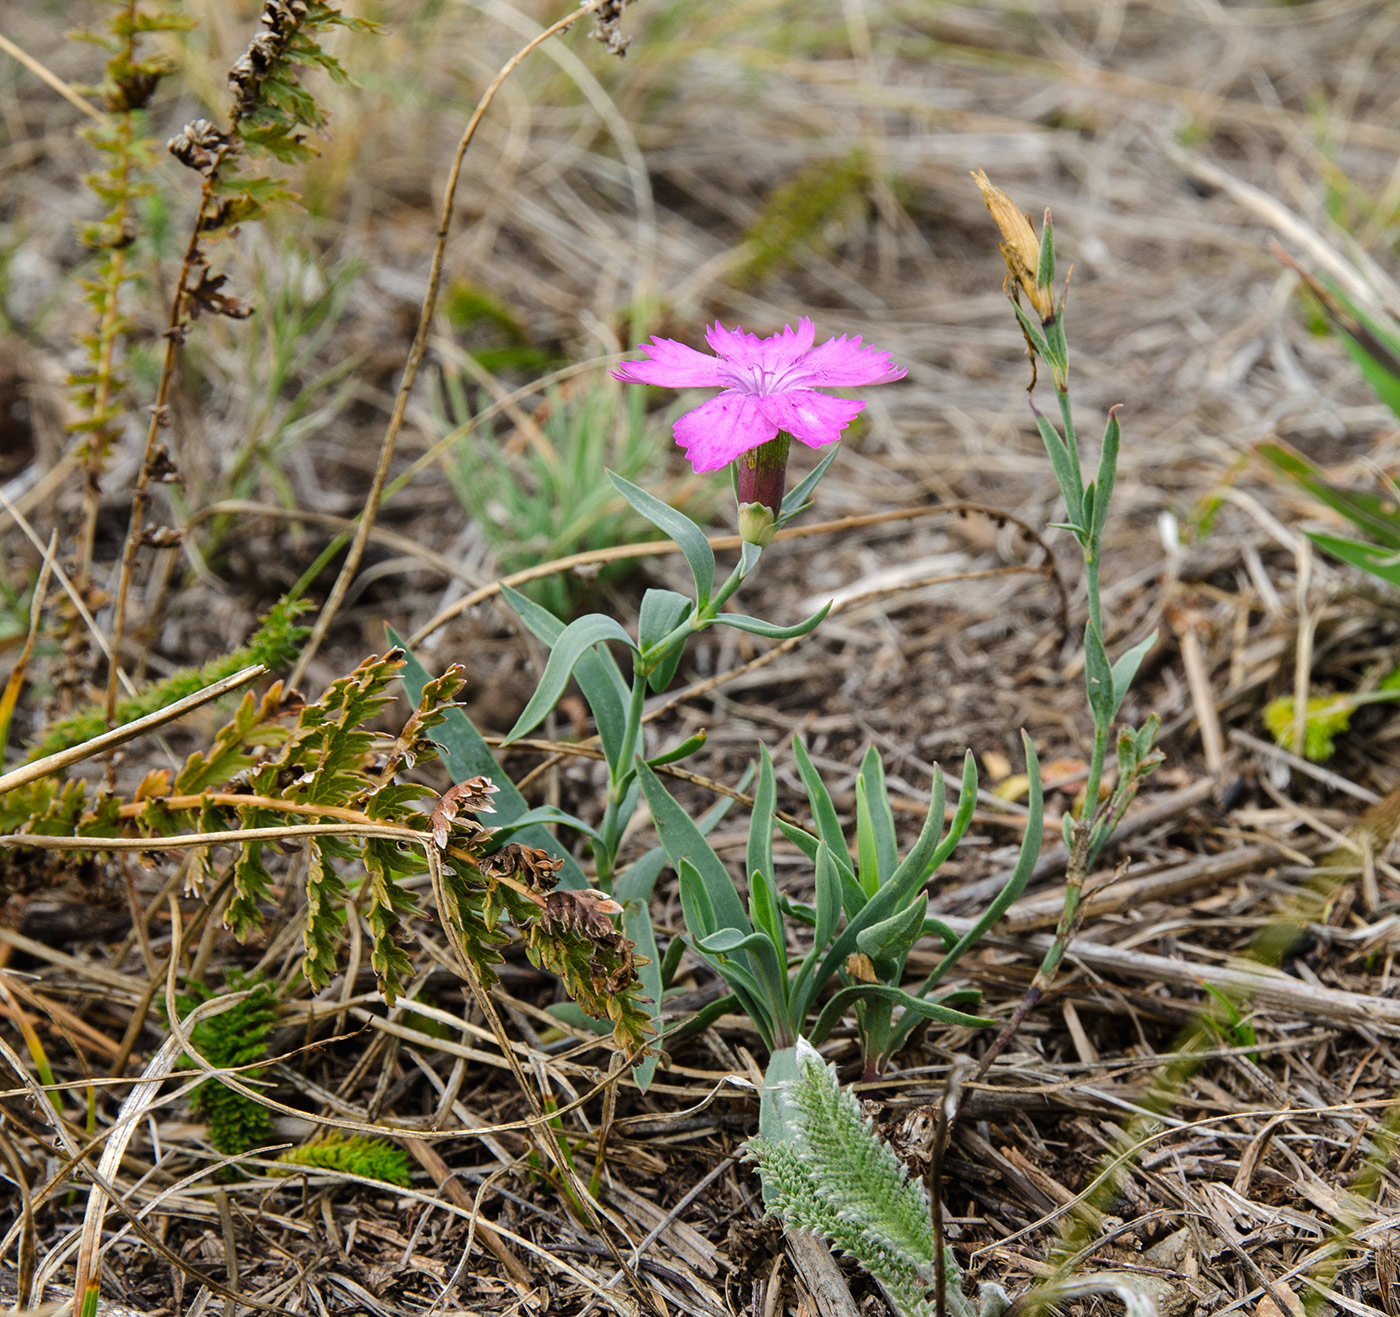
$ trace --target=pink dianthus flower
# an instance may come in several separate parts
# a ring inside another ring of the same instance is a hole
[[[829,396],[819,390],[891,382],[903,378],[906,371],[891,364],[889,354],[861,345],[861,338],[834,337],[815,347],[813,321],[803,316],[797,326],[765,338],[715,324],[706,331],[706,340],[716,355],[709,355],[672,340],[656,338],[639,348],[649,359],[623,363],[612,373],[618,380],[677,388],[720,387],[722,392],[676,420],[672,431],[697,473],[716,470],[785,432],[814,449],[839,441],[843,429],[866,407],[864,402]]]

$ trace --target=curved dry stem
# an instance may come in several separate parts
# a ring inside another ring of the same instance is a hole
[[[405,362],[402,377],[362,515],[341,570],[287,684],[298,687],[340,607],[357,572],[372,529],[414,383],[428,343],[441,282],[447,242],[455,209],[455,196],[465,155],[485,114],[502,85],[519,64],[546,40],[567,30],[581,18],[601,8],[609,0],[591,0],[542,31],[508,60],[485,90],[458,143],[447,180],[427,284],[415,335]]]
[[[904,521],[920,520],[929,516],[975,514],[1014,526],[1044,552],[1046,559],[1044,566],[1024,569],[1048,576],[1057,590],[1061,634],[1069,634],[1069,595],[1045,540],[1031,525],[1015,515],[987,505],[959,502],[848,516],[803,527],[783,529],[774,536],[774,543]],[[411,648],[454,618],[500,593],[505,586],[514,587],[582,566],[607,563],[633,558],[673,555],[682,552],[674,542],[663,540],[580,552],[516,572],[478,589],[447,606],[409,637],[408,643]],[[741,538],[736,534],[709,537],[709,545],[718,552],[740,548]]]
[[[181,338],[188,279],[198,260],[203,236],[202,223],[213,194],[215,176],[211,173],[204,178],[190,234],[178,273],[165,333],[166,345],[155,400],[149,409],[150,419],[133,495],[127,531],[122,550],[111,632],[106,700],[106,721],[111,724],[115,714],[117,675],[132,576],[150,499],[150,484],[161,448],[159,441],[160,432],[169,422],[168,404]]]

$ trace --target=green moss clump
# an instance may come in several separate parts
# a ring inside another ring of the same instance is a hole
[[[235,973],[229,976],[228,991],[247,991],[248,996],[229,1009],[198,1022],[190,1032],[190,1041],[202,1058],[217,1068],[247,1067],[266,1058],[268,1039],[277,1022],[275,989],[264,982],[255,982]],[[272,1116],[267,1108],[216,1079],[205,1080],[192,1093],[194,1111],[207,1121],[210,1143],[220,1154],[235,1155],[272,1140]],[[218,994],[199,984],[189,984],[188,993],[177,1000],[181,1016]],[[241,1082],[252,1083],[262,1074],[257,1066],[240,1072]]]
[[[360,1136],[344,1137],[332,1135],[284,1152],[277,1160],[289,1168],[280,1174],[291,1174],[294,1167],[335,1171],[379,1181],[399,1187],[407,1187],[410,1183],[410,1171],[407,1157],[403,1150],[383,1139]]]
[[[272,607],[247,645],[196,668],[181,669],[115,706],[115,726],[123,726],[166,707],[240,671],[251,664],[261,664],[274,672],[290,666],[299,653],[301,641],[309,634],[309,628],[297,625],[294,618],[309,606],[305,601],[282,600]],[[103,707],[94,703],[51,725],[33,746],[29,757],[31,761],[84,743],[107,731]]]
[[[1335,738],[1347,732],[1353,707],[1336,695],[1311,696],[1307,703],[1304,728],[1304,757],[1313,762],[1326,762],[1335,753]],[[1270,702],[1263,711],[1263,721],[1278,745],[1286,749],[1292,749],[1295,717],[1295,702],[1293,696],[1282,696]]]

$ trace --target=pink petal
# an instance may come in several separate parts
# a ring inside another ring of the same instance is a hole
[[[762,352],[765,341],[755,335],[744,332],[739,325],[732,332],[717,322],[706,330],[706,341],[715,352],[726,361],[741,367],[762,365]]]
[[[639,349],[648,354],[649,360],[622,362],[612,373],[615,378],[627,382],[659,385],[673,388],[719,386],[728,382],[728,376],[723,373],[723,363],[717,358],[696,350],[676,341],[653,337],[651,344],[642,344]]]
[[[775,437],[779,426],[766,417],[758,405],[760,400],[751,395],[726,391],[677,419],[673,427],[675,438],[683,448],[697,473],[721,468],[743,453]]]
[[[766,370],[776,373],[795,365],[799,365],[812,347],[815,335],[813,322],[807,317],[801,317],[796,331],[787,325],[782,332],[761,341],[762,355],[762,365]]]
[[[833,397],[808,389],[794,389],[754,399],[765,418],[777,428],[786,431],[807,446],[818,447],[839,441],[842,430],[865,408],[865,402]]]
[[[860,336],[850,339],[843,335],[829,339],[806,354],[798,366],[802,383],[817,387],[850,387],[894,381],[905,377],[906,371],[891,364],[889,353],[862,346]]]

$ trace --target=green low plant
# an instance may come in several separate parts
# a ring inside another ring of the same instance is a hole
[[[251,665],[259,663],[272,672],[284,670],[292,664],[309,629],[295,621],[310,606],[304,601],[287,598],[276,603],[262,619],[259,628],[245,644],[198,667],[181,669],[150,685],[116,706],[115,723],[120,726],[156,712]],[[32,745],[29,758],[35,759],[83,744],[101,734],[108,727],[103,707],[94,703],[48,726]]]
[[[1273,440],[1256,445],[1255,451],[1268,466],[1351,525],[1352,535],[1340,535],[1314,528],[1304,530],[1313,543],[1334,558],[1362,570],[1392,586],[1400,587],[1400,489],[1391,475],[1378,471],[1375,490],[1336,484],[1321,467],[1286,444]],[[1379,400],[1400,419],[1400,321],[1384,310],[1368,307],[1332,281],[1321,280],[1287,260]]]
[[[878,1281],[901,1317],[932,1317],[936,1306],[930,1295],[939,1261],[929,1197],[922,1183],[912,1178],[863,1114],[854,1096],[840,1086],[835,1070],[804,1042],[795,1051],[795,1075],[771,1087],[771,1124],[784,1126],[780,1134],[763,1133],[745,1143],[745,1156],[758,1165],[768,1209],[790,1226],[820,1236],[856,1259]],[[944,1295],[950,1317],[1000,1317],[1011,1301],[1001,1286],[983,1282],[975,1303],[963,1296],[961,1271],[950,1249],[943,1248],[941,1262],[945,1274]]]
[[[625,391],[602,374],[575,382],[569,391],[550,387],[536,416],[521,434],[518,451],[507,451],[491,421],[483,423],[458,445],[448,471],[454,492],[491,549],[502,574],[577,553],[653,538],[654,526],[623,499],[607,474],[611,470],[630,482],[655,480],[664,469],[664,454],[646,414],[645,399],[638,391]],[[444,368],[433,410],[444,435],[465,427],[474,413],[462,373]],[[579,577],[562,574],[529,584],[524,595],[564,621],[572,619],[585,592]],[[714,508],[710,494],[695,484],[674,487],[678,503],[703,521]],[[602,572],[604,578],[626,569],[622,564]]]
[[[293,1174],[293,1169],[328,1170],[406,1188],[411,1184],[409,1161],[404,1151],[385,1139],[362,1136],[347,1136],[331,1133],[298,1147],[283,1152],[277,1160],[286,1170],[274,1174]]]
[[[182,1017],[199,1004],[227,993],[243,993],[243,998],[224,1011],[196,1022],[188,1039],[200,1056],[216,1069],[239,1068],[239,1082],[252,1087],[263,1073],[256,1063],[266,1060],[268,1039],[277,1022],[277,992],[271,984],[231,972],[221,993],[191,981],[176,1001]],[[206,1120],[210,1142],[217,1152],[227,1155],[241,1154],[270,1141],[273,1128],[269,1109],[215,1077],[201,1082],[190,1095],[194,1112]],[[195,1064],[187,1057],[183,1063],[188,1066]]]
[[[935,773],[926,822],[905,858],[897,857],[894,822],[879,754],[868,750],[858,777],[855,858],[848,849],[832,799],[799,739],[792,744],[817,830],[813,834],[776,818],[776,782],[766,746],[762,748],[746,855],[747,909],[723,862],[654,773],[642,766],[642,784],[666,854],[679,875],[682,906],[691,946],[731,988],[734,1003],[749,1016],[780,1071],[801,1037],[819,1045],[846,1013],[854,1009],[867,1077],[873,1078],[924,1020],[979,1028],[992,1022],[953,1008],[954,1004],[976,1000],[979,994],[969,989],[931,996],[961,958],[990,929],[1024,888],[1038,855],[1042,831],[1043,801],[1037,758],[1028,738],[1025,743],[1030,784],[1027,823],[1017,867],[972,929],[961,937],[927,914],[927,885],[964,836],[976,801],[977,775],[971,754],[966,757],[958,809],[944,834],[946,789],[941,771]],[[802,906],[779,893],[771,843],[775,824],[813,865],[814,903]],[[902,985],[912,948],[929,935],[942,941],[943,957],[912,991]],[[811,930],[811,946],[799,958],[783,917]],[[834,983],[840,987],[827,1001],[822,997]]]

